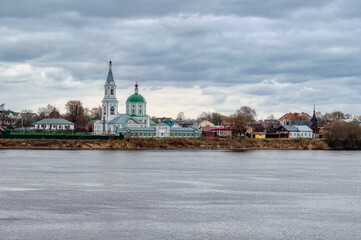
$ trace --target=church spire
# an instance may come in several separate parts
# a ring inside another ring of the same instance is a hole
[[[138,77],[136,77],[135,91],[136,95],[138,92]]]
[[[314,106],[313,115],[311,121],[313,124],[317,123],[317,118],[315,112],[315,103]]]
[[[114,82],[114,80],[112,72],[112,61],[109,61],[109,70],[107,78],[106,83]]]

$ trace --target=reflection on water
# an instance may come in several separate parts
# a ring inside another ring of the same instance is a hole
[[[360,239],[361,232],[361,152],[309,151],[257,151],[235,152],[199,151],[54,151],[0,150],[0,239]]]

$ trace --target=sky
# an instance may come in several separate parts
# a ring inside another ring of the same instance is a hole
[[[64,113],[67,100],[81,100],[84,106],[90,108],[101,105],[109,60],[113,62],[112,70],[117,87],[117,97],[119,101],[119,112],[125,112],[125,102],[128,96],[134,93],[135,79],[139,79],[139,92],[147,99],[147,113],[151,116],[175,118],[181,110],[187,118],[194,118],[203,112],[219,112],[229,116],[242,106],[248,106],[256,110],[258,119],[267,118],[271,113],[277,118],[288,112],[305,112],[312,114],[314,103],[317,111],[325,112],[340,111],[352,114],[361,114],[361,1],[351,0],[266,0],[262,1],[246,0],[154,0],[150,1],[142,0],[125,1],[121,0],[85,1],[61,0],[16,0],[1,1],[0,16],[0,104],[5,102],[5,108],[17,111],[28,109],[37,112],[39,108],[51,103]]]

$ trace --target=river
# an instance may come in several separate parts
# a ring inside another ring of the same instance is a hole
[[[361,151],[248,151],[242,152],[208,151],[71,151],[0,150],[0,239],[188,239],[361,239]]]

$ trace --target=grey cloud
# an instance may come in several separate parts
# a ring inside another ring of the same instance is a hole
[[[8,2],[3,5],[0,11],[0,16],[13,17],[20,17],[24,18],[38,16],[42,17],[47,15],[65,12],[78,12],[83,15],[88,16],[92,16],[108,18],[113,17],[119,18],[144,17],[165,16],[170,14],[189,13],[224,15],[258,16],[269,17],[278,17],[286,15],[291,11],[296,11],[300,9],[319,8],[329,3],[329,1],[323,0],[315,1],[309,0],[305,1],[291,0],[258,1],[248,0],[226,0],[210,1],[202,0],[198,1],[186,0],[182,1],[172,0],[155,0],[150,2],[146,0],[130,1],[126,1],[108,0],[100,2],[95,0],[89,0],[85,2],[81,1],[69,1],[71,0],[55,1],[40,0],[34,1],[19,0]],[[347,11],[351,11],[354,9],[349,7]]]
[[[59,70],[44,74],[48,80],[43,86],[43,91],[30,86],[36,80],[36,74],[28,76],[18,75],[7,77],[6,81],[23,83],[29,86],[28,91],[36,91],[49,97],[62,96],[61,91],[68,91],[75,95],[83,83],[90,84],[103,81],[106,77],[108,60],[113,59],[113,72],[119,88],[125,89],[132,85],[137,75],[147,88],[155,85],[191,88],[197,86],[204,89],[209,86],[232,87],[238,84],[251,85],[247,90],[252,96],[269,99],[262,104],[272,107],[278,105],[277,101],[305,102],[305,103],[333,101],[332,96],[343,98],[346,103],[360,100],[359,84],[361,77],[361,47],[358,42],[361,37],[361,19],[357,11],[361,8],[361,4],[355,1],[298,1],[294,0],[254,1],[249,0],[237,1],[154,1],[115,1],[40,1],[12,1],[0,9],[0,63],[9,64],[27,63],[39,69],[54,68]],[[279,83],[292,88],[312,87],[316,92],[304,92],[304,95],[296,94],[285,94],[286,89],[279,89],[271,85],[258,85],[265,80],[274,79]],[[227,101],[215,93],[211,93],[214,98],[213,103]],[[7,84],[0,72],[0,83]],[[71,79],[68,85],[62,86],[67,80]],[[49,95],[55,88],[57,93]]]

